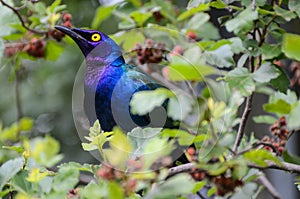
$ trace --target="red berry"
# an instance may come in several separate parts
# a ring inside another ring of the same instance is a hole
[[[187,34],[187,36],[191,39],[196,40],[197,38],[197,34],[193,31],[189,31]]]
[[[63,20],[66,21],[70,21],[72,19],[72,15],[68,13],[65,13],[63,16]]]
[[[62,24],[67,27],[72,27],[72,25],[70,21],[66,21]]]
[[[284,116],[280,118],[279,122],[281,126],[286,126],[287,125],[286,120],[286,118]]]

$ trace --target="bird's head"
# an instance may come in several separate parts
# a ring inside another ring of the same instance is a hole
[[[122,54],[120,47],[108,36],[102,32],[95,30],[88,30],[76,28],[70,28],[63,26],[56,26],[54,27],[72,38],[77,44],[87,59],[101,61],[106,64],[109,64],[120,58]]]

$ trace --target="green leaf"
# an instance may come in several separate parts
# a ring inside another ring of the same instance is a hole
[[[156,6],[160,7],[160,11],[162,15],[166,17],[168,19],[174,24],[176,23],[175,13],[174,10],[174,6],[171,2],[167,1],[152,0],[152,1]]]
[[[59,43],[49,40],[48,39],[45,51],[45,58],[46,60],[55,61],[58,59],[63,51],[63,48]]]
[[[266,0],[256,0],[255,3],[256,6],[264,6],[266,4]],[[249,6],[254,2],[251,0],[241,0],[241,1],[243,5],[248,7]]]
[[[171,118],[176,121],[177,120],[181,121],[184,120],[193,109],[194,100],[189,96],[183,93],[176,93],[176,96],[170,98],[169,100],[167,112],[167,115]]]
[[[50,13],[54,13],[54,9],[61,4],[61,0],[55,0],[48,8],[50,12]]]
[[[161,128],[145,128],[143,129],[139,127],[135,127],[131,132],[127,133],[127,137],[128,137],[130,142],[134,149],[134,154],[139,155],[143,153],[144,151],[145,146],[147,145],[150,140],[160,134],[161,130]]]
[[[245,153],[244,154],[243,156],[250,161],[260,166],[265,167],[268,165],[267,162],[267,161],[271,161],[279,165],[281,165],[281,163],[279,159],[269,151],[264,149],[260,149],[256,150],[252,150]]]
[[[228,83],[230,88],[234,90],[239,90],[243,96],[248,96],[254,91],[255,87],[255,86],[254,82],[252,78],[252,74],[245,68],[235,68],[235,69],[229,72],[225,77],[225,79]]]
[[[179,174],[170,178],[166,181],[153,189],[143,198],[148,199],[157,199],[174,198],[178,198],[178,196],[183,195],[189,194],[193,191],[194,183],[191,178],[189,174]]]
[[[195,138],[195,136],[190,134],[185,131],[176,129],[165,129],[161,132],[161,136],[165,136],[171,138],[176,138],[178,141],[179,145],[184,146],[188,146],[192,144]]]
[[[130,103],[131,109],[131,111],[133,114],[144,115],[150,112],[156,107],[158,107],[162,105],[166,99],[173,96],[175,94],[170,91],[170,90],[163,88],[158,88],[158,89],[151,91],[141,91],[134,94]]]
[[[145,35],[142,32],[134,30],[132,31],[127,31],[119,32],[116,34],[112,36],[113,40],[119,44],[125,52],[128,52],[133,51],[131,50],[135,48],[136,43],[143,43],[145,39]]]
[[[279,16],[280,16],[286,20],[286,21],[290,21],[295,18],[296,18],[296,13],[295,15],[292,11],[286,10],[276,5],[275,5],[274,9],[276,14]]]
[[[251,29],[252,29],[254,20],[258,19],[258,14],[257,10],[255,10],[253,11],[251,7],[248,7],[248,8],[244,10],[240,13],[234,18],[226,22],[225,25],[226,29],[230,32],[235,32],[233,33],[237,34],[243,31],[246,32]]]
[[[234,55],[231,49],[230,45],[226,44],[221,46],[215,50],[212,51],[208,51],[204,52],[203,57],[209,64],[214,65],[220,68],[228,68],[232,66],[233,66],[234,63],[233,56]]]
[[[289,2],[288,6],[290,10],[296,12],[299,17],[300,17],[300,2],[297,0],[289,0]]]
[[[120,199],[124,199],[124,194],[123,189],[120,185],[119,183],[113,181],[109,183],[108,186],[109,195],[108,198]]]
[[[199,12],[208,11],[210,7],[211,6],[207,3],[208,4],[201,4],[197,7],[194,7],[190,9],[185,11],[179,15],[177,20],[180,21],[181,21],[194,15]]]
[[[146,21],[147,20],[152,16],[152,13],[150,12],[144,13],[137,11],[133,11],[135,12],[130,13],[130,17],[137,23],[138,27],[142,27],[143,25]]]
[[[290,113],[291,109],[291,105],[285,101],[281,99],[277,100],[277,101],[273,103],[265,104],[263,106],[264,110],[269,112],[282,114],[286,114]]]
[[[300,101],[298,101],[293,107],[289,115],[288,116],[287,120],[288,126],[291,129],[296,129],[300,128],[299,117],[300,119]]]
[[[276,66],[277,69],[280,74],[277,78],[271,80],[271,82],[270,82],[272,86],[276,89],[277,89],[281,92],[286,92],[290,84],[290,81],[287,75],[281,67]]]
[[[14,40],[18,40],[21,39],[24,35],[20,33],[14,33],[1,37],[6,40],[12,40],[10,41]]]
[[[285,33],[283,36],[283,41],[282,50],[288,58],[294,59],[300,61],[300,35],[293,34],[289,33]]]
[[[99,27],[104,20],[108,18],[116,7],[118,5],[114,5],[110,6],[102,6],[98,7],[94,16],[94,18],[91,25],[92,28],[95,29],[99,28]]]
[[[78,182],[79,180],[79,171],[78,169],[68,165],[62,165],[59,169],[53,180],[53,189],[57,192],[63,192],[67,193],[69,190],[73,189]]]
[[[115,166],[120,169],[125,169],[128,160],[130,155],[132,152],[133,148],[127,137],[119,128],[115,127],[113,130],[113,134],[109,140],[110,148],[107,149],[103,149],[104,158],[113,166]]]
[[[24,148],[23,147],[13,146],[4,146],[1,148],[10,150],[15,151],[20,154],[22,154],[24,152]]]
[[[209,21],[210,17],[208,14],[200,12],[200,13],[195,14],[188,22],[186,26],[187,29],[192,30],[197,30],[203,28],[202,25]]]
[[[3,186],[14,176],[22,169],[25,162],[24,159],[19,157],[8,161],[3,164],[0,168],[0,190],[2,190]]]
[[[263,43],[262,47],[261,48],[262,53],[263,57],[263,59],[268,60],[268,59],[272,59],[277,57],[281,54],[281,50],[280,45],[276,44],[269,44]]]
[[[0,37],[11,34],[15,29],[11,27],[11,24],[15,24],[17,22],[19,23],[18,19],[14,12],[10,9],[6,7],[1,5],[0,8],[0,19],[1,17],[0,24],[1,29],[0,33]],[[12,6],[14,6],[14,4],[12,0],[7,0],[6,3]]]
[[[261,116],[257,116],[253,117],[254,122],[259,123],[272,124],[278,120],[274,117],[269,115],[259,115]]]
[[[85,199],[90,199],[92,198],[99,199],[107,195],[107,191],[105,190],[104,192],[104,188],[106,187],[101,187],[94,182],[93,181],[88,184],[88,185],[83,187],[83,188],[79,190],[80,198]]]
[[[284,161],[287,162],[295,164],[300,165],[300,157],[295,155],[289,154],[290,153],[286,150],[284,150],[282,156]]]
[[[144,163],[144,168],[147,169],[158,159],[162,157],[169,156],[174,149],[175,148],[174,141],[169,141],[168,138],[165,138],[155,137],[148,142],[147,143],[144,149],[144,157],[143,155]]]
[[[269,82],[270,80],[275,78],[279,76],[279,74],[277,68],[274,66],[270,64],[272,63],[267,62],[263,64],[262,64],[260,68],[256,71],[253,74],[253,79],[258,82],[263,83]]]

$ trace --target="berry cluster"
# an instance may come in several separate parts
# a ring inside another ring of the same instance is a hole
[[[49,29],[48,35],[58,41],[59,41],[63,40],[61,39],[66,35],[60,31],[59,31],[55,29],[51,29],[50,31]],[[62,21],[63,23],[61,24],[67,27],[72,27],[71,18],[72,20],[72,15],[69,13],[64,13],[62,16]]]
[[[125,193],[129,194],[134,192],[137,184],[137,180],[136,179],[128,178],[124,171],[118,170],[114,168],[110,165],[106,164],[102,164],[102,167],[98,170],[97,175],[99,177],[105,180],[116,180],[120,182]],[[140,163],[135,164],[133,161],[131,163],[129,162],[128,164],[134,164],[133,166],[139,167],[139,168],[141,167]]]
[[[4,55],[7,57],[11,57],[18,53],[19,52],[25,52],[34,57],[39,58],[44,57],[45,55],[46,39],[42,38],[33,37],[31,32],[30,32],[20,41],[19,41],[12,43],[6,43],[5,46]],[[61,40],[65,35],[65,34],[59,31],[54,29],[50,29],[47,34],[46,36],[50,37],[58,41],[62,41]],[[68,13],[66,13],[62,15],[63,26],[72,27],[71,20],[72,16]]]
[[[30,55],[34,57],[41,58],[39,57],[44,57],[45,53],[45,46],[46,42],[43,39],[39,38],[33,38],[29,41],[28,45],[27,43],[23,49],[23,51],[28,53]]]
[[[4,55],[7,57],[11,57],[17,53],[23,50],[23,49],[25,45],[24,43],[18,42],[16,43],[7,43],[5,44]]]
[[[137,56],[138,56],[138,60],[140,64],[151,63],[158,63],[162,61],[164,57],[164,53],[166,52],[165,45],[164,43],[159,42],[155,42],[151,39],[146,39],[144,43],[145,44],[141,44],[137,43],[135,47],[132,51],[136,52]]]
[[[220,196],[223,196],[227,194],[228,193],[233,192],[236,187],[239,186],[243,186],[243,182],[241,180],[235,179],[232,176],[228,177],[224,175],[220,175],[212,178],[212,182],[216,185],[217,189],[216,194]]]
[[[269,136],[265,136],[262,140],[262,142],[267,143],[272,145],[276,151],[278,155],[281,155],[285,148],[286,143],[289,135],[289,132],[286,126],[287,125],[286,120],[287,119],[283,116],[270,127],[270,130],[273,136],[273,138],[272,138]],[[263,147],[268,150],[273,151],[273,148],[267,145]]]

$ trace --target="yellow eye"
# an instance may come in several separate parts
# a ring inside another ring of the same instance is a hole
[[[95,42],[100,41],[101,37],[101,35],[97,33],[95,33],[91,36],[91,40]]]

